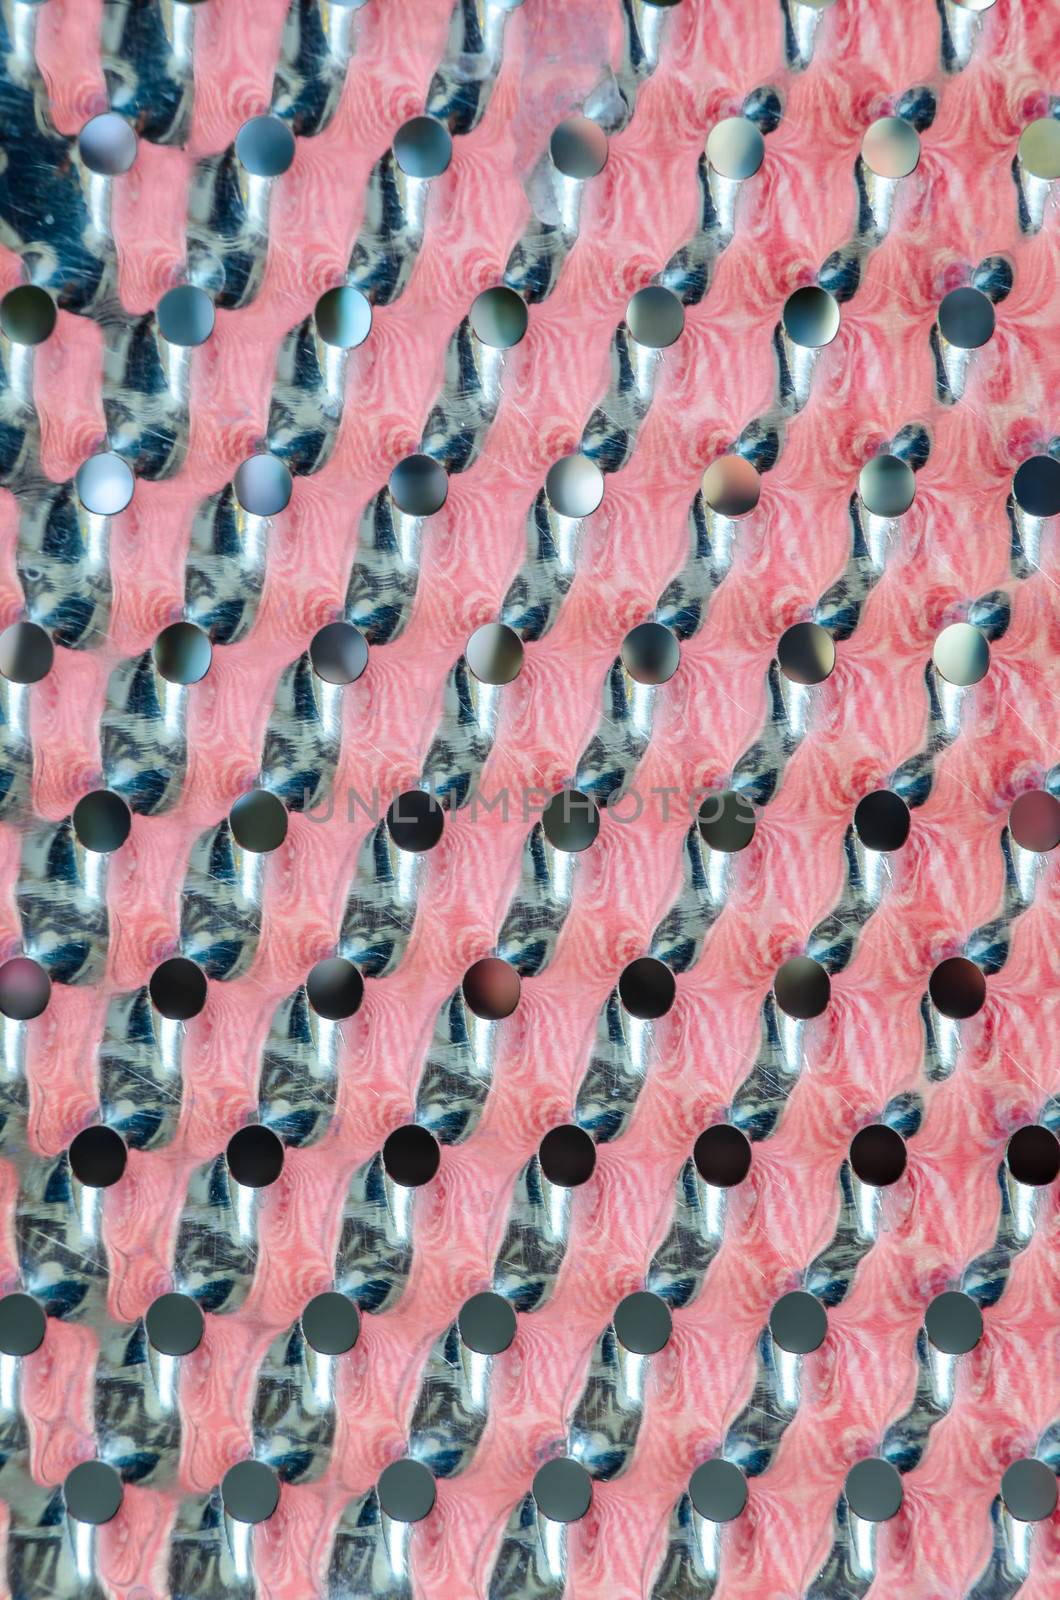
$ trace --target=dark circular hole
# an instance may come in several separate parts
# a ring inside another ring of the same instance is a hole
[[[956,1355],[968,1353],[978,1344],[983,1332],[983,1319],[979,1307],[969,1295],[958,1291],[947,1291],[936,1296],[928,1305],[925,1315],[925,1327],[931,1343],[943,1353]]]
[[[1007,1165],[1012,1176],[1016,1181],[1029,1186],[1040,1187],[1051,1184],[1060,1172],[1060,1142],[1048,1128],[1037,1124],[1030,1124],[1017,1129],[1010,1137],[1006,1153]]]
[[[848,1504],[855,1515],[864,1520],[875,1522],[886,1521],[896,1515],[903,1502],[903,1491],[900,1475],[891,1464],[879,1458],[871,1458],[855,1463],[846,1476],[845,1493]]]
[[[426,1466],[415,1460],[404,1458],[390,1464],[380,1476],[377,1486],[377,1493],[381,1509],[391,1520],[406,1523],[418,1522],[427,1516],[433,1508],[436,1500],[436,1489],[434,1476]]]
[[[421,1187],[433,1180],[440,1167],[440,1149],[438,1143],[428,1130],[416,1124],[407,1124],[390,1133],[384,1143],[382,1152],[384,1168],[388,1176],[394,1183],[407,1188]]]
[[[708,795],[701,803],[698,813],[698,824],[701,837],[712,849],[727,853],[735,853],[745,848],[752,840],[756,827],[756,816],[753,803],[745,796],[731,789]]]
[[[539,1512],[551,1521],[565,1523],[575,1522],[586,1514],[592,1502],[592,1482],[585,1468],[571,1458],[561,1457],[545,1463],[534,1476],[532,1490]]]
[[[120,1509],[124,1497],[121,1479],[113,1467],[99,1460],[84,1462],[72,1470],[65,1479],[63,1489],[67,1513],[76,1520],[87,1524],[100,1525],[110,1521]]]
[[[95,515],[112,516],[120,514],[130,503],[134,495],[135,480],[127,463],[115,452],[102,452],[86,459],[78,469],[75,480],[78,497],[84,508]]]
[[[836,653],[833,639],[820,625],[812,622],[802,622],[789,627],[782,635],[777,646],[777,657],[782,672],[790,681],[805,685],[817,684],[828,678],[835,667]]]
[[[1015,473],[1013,481],[1013,493],[1018,504],[1026,513],[1041,518],[1050,517],[1060,512],[1060,462],[1048,455],[1042,454],[1031,457],[1022,463]]]
[[[51,981],[45,969],[36,961],[27,957],[15,957],[0,965],[0,1013],[13,1020],[28,1021],[40,1015],[48,1005],[51,994]]]
[[[743,1472],[734,1464],[721,1459],[715,1459],[704,1463],[696,1469],[690,1480],[689,1491],[692,1502],[699,1515],[715,1523],[731,1521],[743,1512],[748,1496],[747,1483]]]
[[[517,1324],[515,1311],[506,1299],[492,1292],[484,1292],[475,1295],[466,1301],[459,1312],[458,1325],[462,1341],[470,1349],[481,1354],[492,1355],[500,1353],[509,1348],[515,1337]]]
[[[672,291],[660,285],[650,285],[636,292],[628,302],[625,319],[632,338],[643,347],[657,349],[669,347],[680,337],[684,327],[685,315],[682,303]]]
[[[157,306],[157,321],[160,332],[169,343],[184,347],[197,347],[206,342],[214,332],[215,314],[213,302],[203,289],[192,285],[184,285],[173,288],[165,293]]]
[[[948,343],[958,348],[970,349],[980,347],[988,341],[994,332],[996,318],[993,304],[985,294],[973,287],[962,287],[952,291],[945,296],[939,306],[938,323],[941,333]]]
[[[16,622],[0,632],[0,672],[8,681],[27,684],[39,681],[50,671],[54,658],[54,647],[47,631],[33,622]]]
[[[79,135],[79,153],[84,164],[92,173],[105,176],[117,176],[128,172],[135,162],[138,146],[136,133],[125,118],[114,112],[106,112],[92,118],[84,124]]]
[[[632,1293],[624,1298],[616,1308],[613,1319],[616,1336],[621,1344],[630,1352],[643,1355],[655,1354],[667,1345],[672,1332],[672,1317],[666,1302],[656,1294],[644,1291]]]
[[[754,122],[743,116],[731,116],[721,120],[711,129],[706,142],[706,155],[712,167],[722,176],[734,181],[746,180],[758,171],[764,158],[765,146],[762,134]]]
[[[889,790],[881,789],[864,796],[857,806],[854,815],[854,827],[860,841],[866,848],[881,852],[895,850],[903,846],[909,836],[911,820],[908,806],[898,795]]]
[[[538,1157],[542,1172],[547,1180],[558,1187],[571,1188],[582,1185],[592,1176],[596,1163],[596,1147],[594,1141],[586,1131],[574,1124],[562,1124],[546,1133],[539,1146]]]
[[[245,1188],[266,1188],[278,1179],[284,1166],[284,1146],[275,1133],[261,1124],[250,1124],[237,1131],[228,1142],[226,1149],[227,1166],[234,1181]]]
[[[316,674],[325,681],[334,684],[347,684],[355,681],[363,674],[368,662],[369,651],[367,642],[360,630],[351,624],[337,622],[323,626],[314,636],[309,647],[311,663]]]
[[[250,514],[262,517],[271,517],[279,514],[288,506],[292,494],[293,482],[290,471],[282,461],[270,454],[259,454],[249,458],[237,468],[233,481],[237,499],[241,507]]]
[[[207,981],[205,974],[196,963],[186,958],[176,957],[162,963],[154,972],[150,980],[149,989],[153,1004],[162,1016],[175,1020],[188,1020],[201,1012],[206,1003]]]
[[[1001,1496],[1011,1516],[1021,1522],[1042,1521],[1052,1516],[1057,1504],[1057,1478],[1053,1470],[1043,1462],[1034,1458],[1023,1458],[1011,1464],[1004,1474],[1001,1485]]]
[[[806,1020],[816,1017],[825,1011],[830,1001],[830,980],[827,972],[819,963],[808,957],[794,957],[782,964],[775,974],[773,987],[776,1003],[783,1012],[792,1018]]]
[[[907,1152],[904,1138],[888,1125],[876,1123],[863,1128],[856,1134],[850,1145],[849,1160],[854,1173],[863,1183],[876,1187],[887,1187],[897,1182],[903,1175],[907,1162]]]
[[[388,831],[395,846],[410,853],[422,853],[433,849],[442,837],[444,822],[443,809],[433,794],[417,789],[403,792],[389,806],[386,818]]]
[[[953,1019],[966,1019],[976,1014],[984,1006],[986,995],[986,983],[982,972],[974,963],[964,957],[954,957],[941,962],[932,972],[929,982],[929,991],[932,1002],[940,1013]]]
[[[732,519],[746,515],[757,507],[761,492],[761,479],[757,470],[750,462],[735,454],[726,454],[717,458],[704,472],[701,486],[705,503],[717,514]]]
[[[85,795],[75,806],[72,816],[75,833],[83,847],[98,853],[108,853],[117,850],[125,843],[131,829],[131,813],[125,801],[111,790],[98,790]]]
[[[43,1308],[32,1296],[18,1292],[4,1296],[0,1301],[0,1353],[15,1357],[24,1357],[38,1349],[43,1341],[46,1330],[46,1317]]]
[[[888,519],[903,515],[912,504],[915,497],[915,475],[907,463],[896,456],[884,454],[871,459],[863,468],[859,477],[859,494],[866,508],[871,513]]]
[[[364,991],[363,977],[355,964],[344,958],[334,957],[317,962],[308,974],[306,985],[308,999],[315,1012],[325,1019],[336,1021],[345,1019],[356,1013],[362,1003]]]
[[[670,680],[680,664],[680,648],[677,638],[669,628],[656,622],[647,622],[633,628],[624,638],[621,648],[621,658],[626,671],[635,681],[646,684],[660,684]]]
[[[815,1296],[804,1291],[798,1290],[786,1294],[776,1301],[770,1314],[769,1324],[772,1336],[778,1346],[789,1353],[806,1354],[816,1350],[823,1343],[828,1327],[825,1308]]]
[[[159,1297],[149,1306],[145,1315],[145,1328],[149,1342],[156,1351],[174,1357],[184,1356],[195,1350],[201,1342],[205,1329],[204,1315],[196,1301],[184,1293],[168,1293]]]
[[[787,334],[794,344],[807,348],[821,348],[833,340],[840,326],[840,310],[837,302],[829,292],[818,286],[808,286],[794,292],[785,303],[782,316]]]
[[[472,305],[469,316],[473,332],[483,345],[502,349],[511,348],[520,342],[525,335],[528,325],[527,306],[517,293],[507,287],[499,286],[484,291],[477,296]]]
[[[750,1143],[740,1130],[730,1124],[718,1124],[708,1129],[699,1136],[694,1147],[694,1162],[701,1177],[714,1187],[725,1188],[736,1186],[745,1179],[751,1167],[752,1151]]]
[[[57,309],[55,303],[46,291],[34,285],[24,285],[10,290],[0,301],[0,327],[12,343],[28,346],[34,346],[46,340],[54,330],[57,319]]]
[[[578,853],[588,848],[596,839],[600,826],[600,814],[595,802],[580,790],[564,789],[550,799],[542,814],[542,826],[546,838],[555,849],[570,853]]]
[[[481,626],[470,636],[465,647],[465,657],[471,673],[482,683],[501,685],[512,681],[519,673],[523,665],[524,651],[522,641],[513,629],[504,624],[492,623]]]
[[[444,173],[450,164],[452,153],[452,138],[444,124],[430,116],[422,115],[410,119],[398,129],[393,141],[394,156],[400,169],[408,176],[423,179],[434,178]]]
[[[288,832],[288,812],[279,797],[263,789],[256,789],[242,796],[232,807],[229,818],[232,833],[239,845],[253,853],[269,853],[283,844]]]
[[[127,1161],[127,1149],[124,1141],[116,1131],[104,1125],[96,1125],[85,1129],[75,1137],[69,1148],[68,1157],[71,1170],[78,1181],[89,1187],[102,1189],[116,1184],[123,1176]]]
[[[252,1460],[247,1460],[236,1464],[225,1473],[221,1483],[221,1492],[225,1510],[229,1517],[242,1523],[256,1524],[269,1520],[279,1504],[280,1486],[276,1473],[264,1463]]]
[[[252,118],[244,123],[236,136],[235,145],[236,156],[246,171],[252,175],[265,178],[278,177],[289,169],[294,159],[296,147],[295,137],[288,125],[277,116],[267,113]]]
[[[360,290],[350,284],[326,291],[316,303],[314,317],[319,335],[325,343],[335,348],[346,349],[357,348],[367,337],[372,327],[372,310],[370,302]]]
[[[346,1353],[356,1344],[360,1331],[360,1316],[357,1306],[344,1294],[328,1291],[318,1295],[309,1301],[302,1313],[301,1322],[303,1335],[308,1345],[318,1353],[333,1356]]]
[[[206,633],[193,623],[179,622],[166,627],[158,636],[153,647],[154,660],[159,674],[169,682],[186,685],[200,681],[208,671],[212,660],[212,645]]]
[[[590,515],[598,509],[604,495],[604,476],[597,464],[588,457],[579,453],[574,453],[555,461],[548,471],[545,482],[546,495],[554,511],[560,515],[572,518],[582,518]]]
[[[653,957],[642,957],[631,962],[623,970],[618,983],[619,996],[623,1006],[630,1015],[642,1019],[656,1019],[666,1014],[672,1008],[676,995],[676,983],[673,973],[665,963]]]
[[[560,173],[573,179],[584,180],[594,177],[602,170],[607,160],[608,146],[607,136],[598,124],[581,115],[572,115],[560,122],[551,134],[550,151],[552,162]]]
[[[508,962],[499,958],[483,958],[472,965],[465,974],[462,983],[463,996],[469,1008],[476,1016],[488,1020],[501,1020],[511,1015],[519,1004],[521,985],[519,975]]]
[[[1040,853],[1045,853],[1055,848],[1060,841],[1060,801],[1044,790],[1034,790],[1021,795],[1014,803],[1010,811],[1009,826],[1012,837],[1021,848]]]
[[[400,510],[410,515],[425,517],[437,513],[446,503],[449,485],[448,474],[438,462],[423,454],[414,454],[397,463],[390,474],[389,487],[392,498]]]

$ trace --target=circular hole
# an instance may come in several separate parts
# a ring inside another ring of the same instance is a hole
[[[1060,512],[1060,462],[1048,455],[1038,454],[1023,462],[1016,471],[1013,480],[1013,494],[1018,504],[1025,513],[1041,518],[1050,517]]]
[[[1050,115],[1033,120],[1023,131],[1019,139],[1018,150],[1019,157],[1025,169],[1034,176],[1044,180],[1060,179],[1060,121]]]
[[[849,1156],[851,1167],[860,1181],[874,1187],[887,1187],[897,1182],[906,1170],[907,1152],[905,1142],[898,1132],[883,1124],[872,1124],[860,1130],[851,1142]]]
[[[46,1332],[46,1317],[43,1308],[33,1297],[23,1293],[15,1292],[4,1296],[0,1301],[0,1353],[14,1357],[24,1357],[36,1351],[42,1343]]]
[[[546,838],[555,849],[570,853],[578,853],[588,848],[596,839],[600,826],[600,814],[595,802],[580,790],[563,789],[549,801],[542,814],[542,826]]]
[[[85,1129],[75,1137],[69,1148],[68,1157],[71,1170],[75,1178],[85,1186],[97,1189],[108,1188],[119,1182],[125,1171],[127,1160],[127,1149],[124,1141],[116,1131],[104,1125],[95,1125]]]
[[[1017,1129],[1010,1137],[1006,1153],[1007,1164],[1013,1179],[1025,1185],[1039,1187],[1051,1184],[1060,1172],[1060,1143],[1050,1130],[1038,1124],[1030,1124]]]
[[[1032,1458],[1023,1458],[1009,1466],[1002,1478],[1001,1495],[1007,1510],[1014,1519],[1023,1522],[1042,1521],[1052,1516],[1057,1504],[1057,1475],[1042,1461]]]
[[[166,681],[186,685],[200,681],[209,670],[212,659],[212,645],[206,633],[193,623],[177,622],[165,628],[156,638],[153,648],[154,659],[158,672]]]
[[[309,1301],[302,1313],[301,1322],[303,1336],[311,1348],[320,1354],[333,1356],[346,1353],[356,1345],[360,1331],[360,1315],[357,1307],[345,1294],[330,1291],[319,1294]]]
[[[336,622],[324,626],[314,635],[309,648],[311,663],[316,674],[325,681],[334,684],[346,684],[356,681],[363,673],[367,665],[369,654],[367,641],[359,629],[349,623]]]
[[[864,847],[877,851],[892,851],[900,848],[908,839],[911,822],[909,807],[898,795],[889,790],[876,790],[863,797],[856,807],[853,820],[856,833]]]
[[[985,294],[973,287],[962,287],[949,292],[940,303],[938,314],[938,325],[943,336],[953,347],[967,349],[978,348],[987,342],[994,332],[996,319],[993,304]]]
[[[596,176],[606,164],[608,153],[608,139],[598,124],[581,115],[572,115],[560,122],[551,134],[550,153],[554,165],[560,173],[572,179],[583,180]]]
[[[203,289],[192,285],[184,285],[168,290],[157,306],[157,321],[160,332],[167,341],[177,346],[188,347],[200,346],[209,339],[214,330],[215,312],[213,302]]]
[[[294,160],[296,145],[294,135],[286,123],[275,115],[266,113],[252,118],[244,123],[236,136],[235,145],[236,156],[246,171],[252,175],[264,178],[274,178],[286,172]]]
[[[763,137],[756,125],[744,116],[731,116],[717,123],[707,137],[706,153],[711,166],[721,175],[732,180],[743,180],[755,175],[764,160],[765,146]]]
[[[957,686],[970,686],[978,682],[985,676],[990,664],[990,653],[988,641],[979,629],[967,623],[959,622],[948,626],[941,631],[934,642],[932,657],[936,668],[944,679]]]
[[[596,1166],[596,1146],[590,1135],[577,1125],[565,1124],[551,1129],[543,1138],[538,1150],[538,1157],[541,1169],[546,1179],[557,1187],[572,1188],[580,1186],[590,1179]]]
[[[153,973],[149,985],[152,1002],[161,1015],[172,1020],[187,1020],[199,1014],[205,1005],[207,996],[207,976],[196,963],[184,957],[175,957],[162,963]]]
[[[794,292],[785,303],[782,316],[786,332],[793,343],[806,348],[819,348],[828,344],[836,337],[840,324],[840,310],[837,302],[829,292],[818,286],[808,286]]]
[[[656,1294],[642,1291],[627,1295],[616,1308],[613,1319],[616,1336],[621,1344],[631,1353],[643,1355],[655,1354],[667,1345],[672,1332],[672,1317],[666,1302]]]
[[[377,1493],[381,1510],[392,1520],[405,1523],[418,1522],[427,1516],[434,1507],[436,1496],[435,1478],[429,1469],[420,1462],[407,1458],[392,1462],[382,1473],[377,1483]]]
[[[36,961],[27,957],[15,957],[0,965],[0,1013],[13,1020],[28,1021],[40,1015],[48,1005],[51,994],[51,981],[45,969]]]
[[[817,1349],[823,1342],[827,1333],[827,1315],[824,1307],[814,1295],[797,1289],[781,1297],[774,1305],[770,1314],[769,1325],[773,1339],[781,1349],[793,1354],[807,1354]]]
[[[836,654],[834,640],[820,625],[812,622],[805,622],[792,625],[782,634],[777,646],[777,657],[782,672],[790,681],[805,685],[817,684],[828,678],[835,666]]]
[[[392,498],[400,510],[410,515],[425,517],[436,513],[445,505],[448,495],[448,475],[441,465],[426,455],[419,454],[409,456],[395,465],[389,477],[389,487]]]
[[[122,1504],[123,1490],[121,1479],[113,1467],[101,1461],[94,1460],[82,1463],[71,1471],[64,1481],[63,1490],[67,1513],[76,1520],[87,1524],[100,1525],[108,1522],[116,1515]]]
[[[506,287],[494,287],[479,294],[473,302],[469,315],[473,332],[482,343],[491,347],[505,349],[516,345],[522,340],[528,328],[528,313],[525,303],[514,291]]]
[[[360,290],[352,285],[337,287],[325,292],[316,303],[314,316],[318,333],[325,343],[336,348],[349,349],[358,347],[367,337],[372,327],[372,313],[371,304]]]
[[[394,845],[409,853],[422,853],[433,849],[442,837],[444,822],[443,810],[434,796],[426,791],[416,789],[403,792],[389,806],[386,817],[387,828]]]
[[[982,1008],[986,997],[986,983],[982,972],[974,963],[962,956],[945,960],[934,968],[929,981],[930,998],[941,1014],[954,1019],[970,1018]]]
[[[125,801],[113,791],[104,789],[86,794],[74,807],[72,819],[76,836],[84,848],[100,853],[108,853],[116,850],[124,844],[131,829],[131,813]]]
[[[77,471],[75,482],[77,494],[84,508],[91,513],[104,516],[117,515],[128,506],[132,499],[134,490],[134,477],[127,463],[118,455],[112,452],[104,452],[88,458]]]
[[[880,1458],[869,1458],[855,1464],[847,1474],[845,1482],[845,1496],[852,1512],[863,1520],[875,1522],[887,1521],[895,1515],[902,1505],[903,1493],[900,1475],[894,1467]]]
[[[233,1180],[243,1187],[256,1189],[271,1186],[279,1177],[284,1167],[284,1148],[282,1142],[273,1131],[260,1124],[250,1124],[237,1131],[229,1140],[226,1149],[226,1162]]]
[[[592,1482],[587,1472],[579,1463],[568,1457],[560,1457],[545,1463],[534,1476],[532,1491],[539,1512],[551,1521],[565,1523],[577,1521],[588,1512],[592,1499]]]
[[[807,957],[793,957],[781,965],[774,977],[773,989],[777,1005],[787,1015],[796,1019],[809,1020],[825,1012],[830,1000],[830,980],[827,972],[817,961]]]
[[[661,286],[651,285],[636,292],[628,302],[625,320],[633,339],[644,347],[657,349],[669,347],[679,338],[684,328],[685,316],[681,302],[673,292]]]
[[[237,500],[244,510],[253,515],[268,517],[277,515],[287,507],[292,495],[292,477],[285,464],[270,453],[249,457],[235,472],[234,485]]]
[[[16,622],[0,632],[0,672],[8,681],[27,684],[39,681],[50,671],[54,658],[54,647],[47,631],[33,622]]]
[[[756,827],[756,818],[753,805],[744,795],[732,790],[724,790],[705,797],[698,810],[698,824],[701,837],[710,848],[726,853],[734,853],[746,848],[753,838]]]
[[[522,642],[513,629],[504,624],[490,623],[480,627],[470,636],[465,647],[465,657],[471,673],[482,683],[498,685],[510,682],[518,675],[523,665],[524,651]]]
[[[481,1354],[490,1355],[498,1354],[509,1348],[515,1337],[517,1325],[515,1311],[506,1299],[492,1292],[483,1292],[473,1296],[464,1303],[458,1315],[458,1325],[461,1339],[468,1348]]]
[[[501,1020],[511,1015],[519,1004],[521,986],[518,974],[508,961],[490,956],[475,962],[465,973],[462,983],[464,1000],[475,1015],[486,1020]]]
[[[187,1355],[198,1347],[203,1337],[205,1326],[203,1313],[196,1301],[183,1293],[168,1293],[159,1297],[148,1308],[144,1318],[147,1337],[153,1348],[160,1353],[175,1357]]]
[[[859,476],[859,494],[867,510],[878,516],[893,518],[903,515],[912,504],[915,496],[915,476],[908,464],[894,455],[885,454],[876,457],[866,463]]]
[[[619,978],[618,991],[623,1007],[630,1015],[640,1019],[656,1019],[666,1014],[672,1007],[676,996],[676,983],[673,973],[665,963],[654,957],[641,957],[627,964]]]
[[[394,155],[400,169],[408,176],[423,179],[435,178],[445,172],[450,163],[452,154],[452,139],[448,130],[441,122],[432,117],[423,115],[408,120],[397,130],[393,142]]]
[[[1046,853],[1060,844],[1060,801],[1044,790],[1033,790],[1022,795],[1014,802],[1009,815],[1009,826],[1013,839],[1021,848],[1038,853]]]
[[[602,501],[604,490],[604,476],[600,468],[591,459],[580,453],[573,453],[554,462],[546,475],[545,491],[552,508],[560,515],[575,518],[587,517],[597,510]]]
[[[885,116],[874,121],[865,132],[861,148],[862,160],[876,174],[884,178],[897,179],[908,175],[914,171],[920,160],[920,139],[915,129],[904,118]]]
[[[752,1155],[751,1145],[744,1134],[737,1128],[728,1124],[718,1124],[704,1131],[696,1140],[693,1156],[696,1167],[703,1180],[715,1187],[724,1188],[734,1187],[745,1179],[751,1167]]]
[[[138,146],[136,133],[125,118],[114,112],[106,112],[92,118],[84,124],[79,135],[79,153],[84,165],[93,173],[105,176],[117,176],[128,172],[135,162]]]
[[[228,817],[233,835],[242,848],[253,853],[269,853],[283,844],[288,832],[288,812],[279,797],[263,789],[255,789],[241,797],[234,804]]]
[[[421,1187],[434,1179],[440,1167],[440,1148],[434,1137],[424,1128],[415,1123],[399,1127],[390,1133],[384,1143],[382,1152],[384,1168],[389,1178],[395,1183],[406,1188]]]
[[[669,628],[657,622],[646,622],[635,627],[625,636],[621,648],[621,658],[626,671],[636,682],[648,684],[662,684],[672,677],[680,663],[680,647],[677,639]]]
[[[256,1524],[269,1520],[279,1504],[280,1485],[276,1473],[263,1462],[248,1460],[236,1464],[225,1473],[221,1483],[222,1498],[227,1515],[236,1521],[247,1524]]]
[[[692,1475],[689,1485],[689,1492],[693,1505],[700,1516],[712,1522],[719,1523],[731,1521],[742,1513],[749,1497],[744,1473],[734,1464],[718,1458],[704,1463]]]
[[[740,517],[754,510],[759,501],[761,489],[760,475],[752,464],[739,456],[731,454],[718,457],[704,472],[702,480],[702,492],[706,503],[715,513],[730,518]]]
[[[54,330],[57,319],[57,308],[50,295],[36,285],[24,285],[11,290],[0,301],[0,327],[11,342],[26,346],[34,346],[46,340]]]
[[[309,1003],[319,1016],[334,1021],[346,1019],[357,1012],[363,1000],[364,988],[363,977],[355,964],[345,958],[335,957],[317,962],[309,973],[305,984]]]
[[[948,1291],[938,1295],[930,1302],[925,1314],[925,1327],[931,1343],[942,1353],[956,1355],[968,1353],[978,1344],[983,1332],[983,1319],[979,1307],[969,1295],[958,1291]]]

